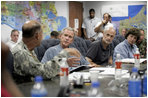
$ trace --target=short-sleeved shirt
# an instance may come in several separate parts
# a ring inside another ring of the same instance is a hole
[[[112,25],[109,21],[104,27],[103,25],[99,28],[103,31],[105,28],[114,27],[113,24]],[[99,33],[98,36],[98,37],[102,38],[103,37],[103,33],[101,32],[97,32]],[[99,26],[102,22],[103,21],[99,22],[98,22],[95,27],[95,28]]]
[[[90,58],[93,62],[99,65],[106,66],[108,65],[108,61],[110,56],[112,56],[113,52],[112,54],[113,50],[112,52],[112,46],[110,43],[105,50],[103,47],[102,40],[103,39],[99,40],[98,40],[92,43],[89,49],[88,49],[86,57]]]
[[[6,43],[9,47],[11,51],[12,49],[13,48],[18,44],[10,40]]]
[[[58,45],[51,47],[48,49],[47,50],[44,55],[41,62],[44,63],[45,63],[50,60],[54,58],[54,56],[58,55],[63,49],[59,43]],[[89,65],[90,64],[81,54],[80,59],[80,65]],[[69,70],[72,70],[74,68],[70,67]],[[74,47],[69,47],[72,48]]]
[[[121,59],[130,58],[134,58],[134,54],[136,51],[137,46],[135,44],[131,45],[128,43],[127,39],[125,39],[125,40],[116,46],[114,50],[113,58],[113,62],[115,62],[116,57],[117,53],[120,54]]]
[[[86,30],[86,31],[88,38],[93,37],[95,37],[96,33],[94,30],[95,26],[99,21],[99,18],[95,17],[91,19],[89,18],[91,17],[88,17],[84,19],[82,26],[82,28],[85,28]]]

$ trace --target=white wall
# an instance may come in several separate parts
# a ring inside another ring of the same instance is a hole
[[[121,4],[134,5],[141,5],[139,4],[144,5],[148,4],[146,2],[146,1],[87,1],[83,2],[84,11],[83,14],[83,18],[87,17],[88,15],[89,17],[89,9],[94,8],[95,10],[95,16],[96,16],[101,19],[102,19],[102,15],[101,10],[102,6],[109,5],[117,5]]]
[[[66,17],[67,21],[67,26],[69,26],[69,2],[67,1],[56,1],[55,4],[55,6],[57,10],[58,16],[62,16]]]
[[[12,28],[7,25],[3,24],[2,26],[1,24],[1,40],[6,43],[7,42],[11,39],[10,38],[11,31],[14,29]],[[18,41],[20,41],[22,39],[22,35],[21,37],[22,33],[23,32],[19,31],[20,33]]]

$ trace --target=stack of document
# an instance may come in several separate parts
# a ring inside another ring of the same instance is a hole
[[[100,72],[99,75],[110,76],[111,75],[115,75],[115,68],[101,67],[97,67],[99,68],[92,68],[89,70],[96,70],[97,71],[98,70]],[[126,78],[130,77],[129,76],[128,70],[122,70],[122,77]]]

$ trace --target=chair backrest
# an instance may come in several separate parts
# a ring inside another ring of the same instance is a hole
[[[121,35],[116,35],[112,42],[113,49],[113,51],[115,47],[120,43],[125,40],[125,39],[126,38]]]
[[[39,61],[41,61],[43,57],[46,50],[51,47],[59,44],[61,42],[57,39],[45,39],[47,40],[42,40],[41,44],[39,45],[41,46],[36,47],[34,50],[36,54]]]
[[[6,63],[6,67],[7,65],[8,70],[11,74],[11,76],[14,70],[14,66],[12,65],[14,65],[13,56],[11,52],[12,51],[10,51],[7,58]]]
[[[74,38],[74,42],[70,45],[73,45],[73,47],[79,50],[81,54],[85,57],[88,49],[91,43],[91,41],[89,40],[84,40],[83,38],[75,36],[77,37]]]

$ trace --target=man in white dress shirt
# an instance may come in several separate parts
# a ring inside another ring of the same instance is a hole
[[[11,38],[6,44],[9,46],[10,50],[15,46],[16,46],[19,36],[19,31],[15,29],[11,31],[11,37],[10,35]]]
[[[98,33],[99,35],[98,36],[99,38],[103,37],[103,33],[105,28],[113,27],[113,23],[112,25],[109,21],[110,20],[109,15],[108,13],[104,13],[103,18],[103,19],[100,23],[99,21],[95,27],[94,31]]]
[[[94,32],[94,29],[96,25],[99,21],[99,18],[95,17],[95,10],[94,9],[90,9],[89,12],[90,17],[89,15],[88,17],[84,19],[82,26],[84,34],[84,37],[85,39],[94,40],[96,39],[96,34],[98,33]]]

